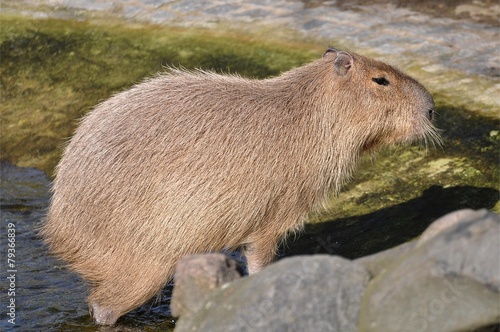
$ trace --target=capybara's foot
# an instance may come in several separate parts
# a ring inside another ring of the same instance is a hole
[[[100,306],[99,304],[95,303],[91,303],[89,304],[91,313],[93,317],[95,323],[99,325],[114,325],[119,317],[114,311],[104,306]]]

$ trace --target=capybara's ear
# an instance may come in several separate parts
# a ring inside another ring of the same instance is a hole
[[[334,52],[339,52],[339,50],[332,46],[328,46],[328,47],[323,54],[323,58],[324,57],[328,54]]]
[[[338,75],[341,76],[345,76],[349,71],[352,66],[353,66],[354,62],[352,55],[347,52],[342,51],[338,51],[340,52],[337,52],[337,58],[334,63],[335,69]]]

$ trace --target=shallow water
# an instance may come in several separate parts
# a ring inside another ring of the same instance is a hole
[[[85,301],[86,287],[79,277],[65,268],[63,263],[50,256],[46,247],[38,236],[37,231],[49,202],[49,180],[43,172],[32,168],[20,168],[5,162],[0,162],[1,174],[0,194],[1,242],[2,261],[0,291],[2,300],[0,330],[5,331],[94,331],[98,330],[91,321]],[[147,325],[150,331],[170,331],[172,326],[167,303],[164,301],[153,305],[149,303],[125,317],[122,322],[132,331],[133,326],[138,330]],[[9,228],[15,229],[15,241],[8,242]],[[11,253],[11,260],[7,262],[9,243],[14,243]],[[164,291],[163,301],[168,299],[170,288]],[[13,301],[15,306],[7,307]]]
[[[44,330],[56,328],[58,321],[62,321],[71,316],[81,316],[87,312],[82,300],[86,291],[79,279],[74,275],[59,268],[60,263],[48,256],[41,240],[37,235],[37,229],[47,207],[49,199],[48,187],[49,181],[43,172],[29,168],[18,168],[2,161],[1,166],[2,181],[0,186],[2,239],[1,243],[2,261],[1,289],[2,303],[10,303],[15,300],[15,311],[9,309],[11,315],[5,320],[5,306],[2,304],[2,315],[1,328],[5,331],[15,330],[24,331]],[[7,240],[8,228],[15,228],[15,256],[11,262],[13,266],[7,266],[6,256],[9,242]],[[15,276],[15,283],[5,283],[6,278]]]

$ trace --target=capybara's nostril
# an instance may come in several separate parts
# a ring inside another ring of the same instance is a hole
[[[432,120],[434,116],[434,111],[433,109],[429,109],[428,112],[428,116],[429,120]]]

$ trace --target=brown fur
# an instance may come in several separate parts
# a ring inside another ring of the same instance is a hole
[[[289,231],[299,229],[309,211],[320,205],[331,192],[338,192],[351,175],[361,154],[378,146],[424,138],[436,139],[436,132],[430,121],[434,104],[431,96],[418,82],[385,64],[359,55],[330,48],[321,59],[268,80],[253,80],[201,71],[190,72],[175,70],[148,80],[103,102],[85,117],[65,151],[57,169],[51,204],[42,233],[51,249],[89,282],[91,290],[88,300],[97,324],[113,324],[122,315],[139,306],[160,290],[171,278],[176,262],[186,254],[237,248],[244,245],[250,273],[272,262],[278,241]],[[391,84],[383,86],[371,79],[384,76]]]

